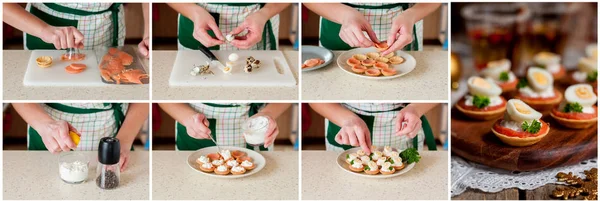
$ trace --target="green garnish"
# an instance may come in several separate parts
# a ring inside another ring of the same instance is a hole
[[[349,159],[349,154],[347,154],[346,157],[346,159]]]
[[[565,107],[564,108],[564,112],[567,113],[571,112],[582,113],[583,108],[579,103],[575,102],[576,103],[566,103]]]
[[[374,153],[371,153],[369,156],[370,160],[372,160],[372,155],[373,157]]]
[[[517,88],[523,88],[527,86],[528,86],[528,82],[526,78],[520,78],[518,84],[517,83]]]
[[[592,73],[589,73],[586,78],[587,81],[589,82],[593,82],[597,80],[597,78],[598,72],[596,71]]]
[[[488,97],[475,95],[473,99],[473,105],[480,109],[485,107],[489,105],[490,103],[490,99]]]
[[[390,166],[388,169],[391,171],[393,168]]]
[[[354,164],[354,160],[353,159],[350,163],[352,166]]]
[[[501,81],[505,81],[504,82],[509,80],[509,76],[508,72],[501,72],[499,76],[499,80]]]
[[[364,167],[364,170],[371,170],[369,166],[368,165]]]
[[[394,164],[394,160],[391,158],[389,158],[388,161],[389,162],[392,164]]]
[[[536,133],[541,129],[541,123],[539,121],[535,120],[534,120],[530,123],[532,124],[528,124],[525,120],[521,126],[522,130],[526,131],[527,132],[535,134]]]
[[[409,148],[401,152],[400,155],[403,161],[403,162],[407,162],[409,164],[419,162],[419,161],[421,157],[418,152],[417,149],[413,148]]]

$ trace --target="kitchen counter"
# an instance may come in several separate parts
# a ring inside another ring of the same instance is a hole
[[[406,173],[393,178],[381,179],[371,179],[349,174],[343,170],[338,166],[336,161],[339,153],[331,151],[302,151],[302,199],[309,200],[340,200],[407,200],[448,200],[448,158],[449,156],[447,151],[424,151],[420,152],[421,160],[413,169]]]
[[[258,173],[242,178],[234,179],[216,178],[204,175],[188,166],[187,161],[188,156],[193,151],[153,151],[153,182],[152,197],[156,200],[233,200],[237,199],[252,200],[298,200],[298,186],[299,182],[298,175],[298,152],[286,152],[276,151],[260,152],[265,158],[267,162],[266,166]]]
[[[291,87],[204,87],[179,87],[169,86],[169,80],[176,57],[178,51],[152,51],[153,58],[152,63],[154,76],[152,77],[153,89],[152,95],[153,100],[298,100],[298,85]],[[283,51],[288,63],[295,78],[298,82],[298,51]]]
[[[373,80],[360,78],[349,74],[338,66],[336,61],[338,57],[344,51],[333,51],[335,56],[333,61],[327,66],[320,69],[306,72],[302,72],[302,100],[441,100],[446,101],[448,98],[449,81],[448,60],[448,51],[427,51],[409,52],[416,60],[416,66],[413,71],[403,76],[389,80]]]
[[[30,57],[32,51],[28,50],[3,50],[3,99],[6,100],[149,100],[149,85],[121,85],[107,84],[104,86],[92,87],[70,86],[72,87],[46,86],[41,87],[37,86],[24,86],[23,81],[25,73]],[[101,79],[99,74],[97,79]],[[146,60],[146,69],[148,66]]]
[[[3,199],[8,200],[79,200],[83,199],[104,200],[140,199],[145,200],[149,200],[149,152],[145,151],[132,151],[127,169],[121,173],[120,185],[116,189],[108,190],[99,189],[95,183],[97,151],[81,151],[88,155],[90,160],[89,173],[87,181],[81,184],[67,184],[60,179],[58,168],[59,155],[54,155],[47,151],[3,151]]]

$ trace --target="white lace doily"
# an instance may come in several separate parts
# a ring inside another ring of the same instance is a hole
[[[546,170],[531,172],[513,172],[500,169],[492,168],[479,164],[465,161],[463,158],[452,155],[451,160],[451,196],[455,196],[464,192],[467,188],[478,189],[482,191],[494,193],[510,188],[518,188],[522,190],[532,190],[550,183],[560,184],[565,182],[557,182],[555,177],[558,172],[572,172],[577,175],[584,177],[583,171],[588,170],[597,166],[597,159],[592,159],[584,161],[576,165],[555,168]]]

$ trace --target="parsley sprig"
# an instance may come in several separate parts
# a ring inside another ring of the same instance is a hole
[[[563,110],[564,110],[565,113],[574,112],[578,113],[582,113],[583,108],[579,103],[575,102],[576,103],[566,103],[566,104]]]
[[[489,105],[490,104],[490,100],[489,98],[485,96],[481,96],[475,95],[473,99],[473,105],[480,109],[485,107]]]
[[[597,80],[598,72],[596,71],[592,73],[589,73],[586,78],[587,81],[589,82],[593,82]]]
[[[509,80],[509,76],[508,72],[504,71],[506,72],[501,72],[499,76],[499,80],[505,82]]]
[[[522,130],[533,134],[538,133],[541,128],[541,123],[539,121],[535,120],[533,120],[530,124],[526,121],[523,122],[521,126]]]
[[[519,88],[520,89],[525,87],[528,86],[528,80],[525,78],[520,78],[518,84],[517,83],[517,88]]]
[[[421,157],[418,152],[417,149],[413,148],[408,148],[400,153],[400,155],[403,161],[409,164],[419,162],[419,161],[421,158]]]

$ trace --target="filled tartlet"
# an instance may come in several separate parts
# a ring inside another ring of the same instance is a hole
[[[466,95],[456,104],[456,108],[467,116],[474,119],[485,120],[494,119],[500,117],[506,109],[506,100],[500,96],[502,89],[490,78],[485,79],[477,76],[473,76],[468,79],[467,84],[470,93]]]
[[[198,169],[204,172],[213,172],[219,175],[226,175],[230,174],[237,175],[243,174],[250,170],[254,169],[256,165],[251,157],[247,156],[245,152],[239,150],[235,150],[231,151],[226,149],[224,149],[219,152],[200,156],[196,161],[198,165]]]
[[[577,65],[577,70],[573,71],[570,75],[568,80],[570,84],[587,83],[595,86],[597,82],[598,67],[597,64],[598,61],[592,58],[588,57],[585,57],[580,59]]]
[[[568,87],[565,92],[565,100],[558,106],[552,110],[551,115],[558,123],[568,128],[581,129],[588,128],[596,125],[598,116],[596,104],[597,100],[597,96],[594,94],[592,86],[588,84],[577,84]]]
[[[493,61],[488,62],[487,67],[481,71],[484,76],[493,80],[502,90],[502,92],[506,92],[513,91],[517,88],[518,80],[514,74],[514,73],[510,71],[511,65],[510,60],[506,59],[501,60]]]
[[[560,55],[554,53],[548,52],[541,52],[537,54],[536,54],[533,59],[535,65],[531,67],[537,67],[545,69],[549,72],[550,72],[554,79],[559,79],[563,78],[566,74],[566,69],[561,63],[561,59]]]
[[[529,68],[527,72],[526,79],[521,79],[518,87],[519,89],[518,95],[515,98],[519,99],[526,103],[533,108],[537,110],[550,110],[556,105],[560,103],[562,99],[562,93],[553,87],[554,79],[550,73],[546,70],[538,68]]]
[[[389,162],[385,162],[382,166],[380,172],[385,175],[392,174],[397,170],[392,166],[393,165]]]
[[[504,143],[512,146],[527,146],[535,144],[548,134],[550,128],[548,123],[541,120],[542,114],[531,107],[521,100],[515,99],[508,100],[506,114],[503,119],[500,119],[496,121],[492,128],[492,132]]]
[[[374,150],[370,155],[366,155],[362,149],[357,151],[356,153],[352,153],[346,154],[345,162],[348,163],[348,169],[354,172],[363,172],[367,174],[373,175],[380,174],[392,174],[399,170],[402,170],[405,166],[402,158],[399,153],[390,147],[386,146],[382,149],[372,145],[371,150]]]

